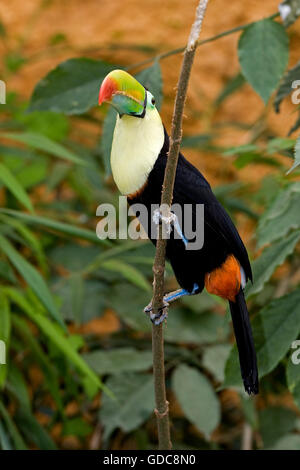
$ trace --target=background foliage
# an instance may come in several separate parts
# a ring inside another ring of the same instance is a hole
[[[156,443],[153,393],[150,325],[142,312],[151,295],[153,248],[150,243],[117,240],[101,241],[95,235],[97,204],[110,201],[118,210],[118,194],[110,178],[109,155],[115,116],[113,111],[96,108],[99,84],[110,69],[128,67],[155,96],[159,107],[166,101],[161,68],[164,59],[159,56],[141,67],[115,60],[112,52],[109,60],[86,57],[71,58],[59,64],[36,84],[29,103],[8,87],[7,104],[1,106],[0,187],[0,338],[7,343],[7,365],[0,365],[0,447],[4,449],[105,448],[152,448]],[[300,184],[299,180],[300,142],[297,138],[300,125],[298,109],[289,136],[271,131],[267,117],[277,111],[284,122],[283,104],[290,99],[292,81],[299,79],[299,61],[288,65],[290,28],[277,17],[261,20],[258,12],[256,22],[241,31],[237,47],[240,70],[228,77],[207,110],[197,114],[188,104],[189,119],[196,121],[196,128],[209,131],[186,134],[183,141],[183,153],[197,155],[193,162],[201,168],[201,155],[219,156],[222,168],[235,167],[235,177],[231,179],[222,174],[222,183],[215,186],[215,193],[234,219],[247,228],[255,282],[246,289],[257,350],[261,380],[261,394],[255,399],[248,399],[242,390],[237,354],[226,304],[208,294],[184,299],[172,307],[165,331],[167,383],[170,403],[174,448],[240,448],[245,425],[253,428],[253,446],[259,448],[300,449],[300,366],[291,362],[292,346],[300,334],[299,242],[300,236]],[[242,122],[237,114],[236,120],[219,122],[216,118],[219,108],[248,86],[266,102],[262,114],[250,122]],[[0,34],[4,45],[3,79],[9,82],[27,63],[23,42],[12,48],[8,46],[10,33],[1,22]],[[223,143],[221,138],[230,129],[244,136],[243,144]],[[238,176],[245,168],[256,173],[255,181],[243,182]],[[50,51],[67,41],[62,32],[52,37]],[[166,282],[168,289],[177,287],[169,267]],[[146,60],[153,55],[153,48],[143,49]],[[38,14],[47,11],[47,3],[38,7]],[[287,22],[292,28],[297,16]]]

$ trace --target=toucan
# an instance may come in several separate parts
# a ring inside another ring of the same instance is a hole
[[[180,289],[164,296],[164,301],[168,303],[185,295],[194,295],[202,292],[204,288],[210,293],[228,300],[238,349],[241,373],[245,389],[248,394],[257,394],[259,389],[257,362],[250,321],[243,290],[247,281],[252,281],[252,273],[247,251],[232,220],[215,196],[208,182],[202,174],[180,152],[176,173],[172,203],[180,205],[183,209],[187,206],[192,207],[192,219],[195,224],[195,212],[197,204],[204,204],[204,242],[202,247],[196,251],[187,249],[187,241],[184,236],[184,227],[180,226],[181,237],[169,236],[166,247],[166,256],[172,267]],[[150,228],[153,217],[152,207],[160,203],[164,176],[169,148],[169,138],[155,104],[155,99],[151,92],[124,70],[113,70],[105,78],[100,86],[99,97],[99,106],[106,101],[117,110],[117,117],[113,135],[111,154],[111,167],[113,178],[120,192],[127,197],[129,205],[141,204],[149,210],[148,236],[155,245],[156,240]],[[160,313],[150,317],[158,325],[165,317]],[[172,229],[175,235],[175,223]],[[146,311],[151,311],[151,305]]]

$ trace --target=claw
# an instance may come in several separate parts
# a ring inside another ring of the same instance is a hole
[[[149,316],[151,321],[156,325],[162,324],[161,323],[165,320],[166,320],[168,315],[167,310],[167,309],[169,305],[164,299],[163,301],[163,305],[160,309],[157,314],[154,314],[153,311],[152,305],[152,301],[144,308],[144,312]]]

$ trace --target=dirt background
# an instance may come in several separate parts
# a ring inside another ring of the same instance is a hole
[[[24,56],[30,60],[17,73],[9,78],[7,90],[17,90],[26,97],[30,96],[37,81],[58,63],[68,58],[85,55],[96,58],[102,58],[123,65],[133,64],[159,53],[185,45],[194,15],[197,0],[149,0],[145,1],[131,0],[69,0],[48,0],[41,2],[37,0],[0,0],[0,18],[8,32],[8,38],[0,46],[0,57],[4,55],[5,48],[14,49],[19,46]],[[217,97],[225,83],[239,71],[237,52],[238,34],[234,34],[198,48],[189,88],[183,132],[187,134],[206,132],[211,129],[211,102]],[[277,12],[279,0],[232,0],[228,2],[220,0],[210,0],[201,35],[203,39],[239,25],[265,17]],[[227,121],[254,122],[264,109],[264,104],[256,93],[247,85],[223,103],[214,116],[214,121]],[[236,173],[229,158],[227,164],[221,157],[189,150],[188,156],[209,178],[214,185],[234,178]],[[180,54],[161,60],[163,74],[165,99],[162,111],[164,123],[170,128],[175,88],[182,58]],[[280,115],[271,110],[268,114],[267,123],[271,132],[284,137],[295,120],[295,106],[285,100]],[[227,130],[220,136],[220,143],[231,146],[247,143],[249,137],[248,132]],[[290,65],[294,65],[299,58],[300,34],[299,21],[289,29],[291,41]],[[256,166],[252,165],[239,171],[239,179],[256,182],[259,178]],[[66,39],[64,44],[51,45],[55,36],[63,34]],[[273,170],[268,167],[259,166],[259,177]],[[137,44],[144,49],[137,51]]]

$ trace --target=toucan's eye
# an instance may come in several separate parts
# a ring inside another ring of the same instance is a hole
[[[155,99],[153,96],[151,100],[152,105],[156,104],[155,103]]]

